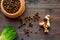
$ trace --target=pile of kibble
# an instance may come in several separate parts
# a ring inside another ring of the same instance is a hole
[[[21,16],[23,17],[18,18],[19,23],[20,21],[20,26],[18,26],[19,29],[27,25],[28,22],[28,26],[32,28],[33,28],[34,22],[36,22],[40,20],[40,18],[39,13],[37,13],[32,16],[34,17],[29,16],[25,17]],[[33,31],[28,29],[23,29],[25,35],[26,33],[27,37],[30,37],[29,33],[31,33],[35,32],[33,33],[37,34],[38,32],[39,31],[41,30],[39,28],[38,31],[34,31],[36,32]],[[26,24],[26,22],[27,22],[27,23]]]
[[[20,0],[4,0],[3,5],[4,9],[9,13],[15,13],[19,10],[20,6]]]

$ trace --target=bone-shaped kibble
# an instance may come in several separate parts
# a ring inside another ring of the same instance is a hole
[[[47,24],[50,28],[50,15],[46,15],[45,18],[46,20],[47,18]]]
[[[44,32],[49,32],[48,28],[50,27],[50,15],[46,15],[45,18],[47,21],[45,21],[47,22],[43,21],[38,24],[44,28]]]

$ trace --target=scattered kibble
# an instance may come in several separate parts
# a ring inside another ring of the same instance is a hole
[[[22,23],[18,28],[22,28],[23,27]]]
[[[32,20],[31,16],[28,16],[28,19],[29,21]]]
[[[18,19],[20,22],[21,26],[26,25],[26,21],[27,22],[29,23],[29,27],[33,27],[34,23],[32,22],[36,21],[39,21],[40,15],[39,17],[39,13],[36,13],[32,18],[31,16],[23,17],[23,16]],[[35,21],[33,21],[33,20],[34,20]]]
[[[23,22],[22,25],[26,25],[27,24]]]
[[[20,25],[19,28],[24,27],[22,26],[26,25],[26,21],[27,22],[29,23],[29,27],[33,27],[34,23],[34,22],[35,21],[39,21],[40,15],[39,17],[39,13],[36,13],[33,17],[29,16],[25,17],[20,17],[18,20],[20,21]],[[28,29],[23,29],[24,32],[27,36],[28,38],[30,36],[29,33],[33,33],[34,32]],[[36,35],[38,32],[35,32]],[[34,20],[34,21],[33,21],[33,20]]]
[[[37,13],[32,17],[34,18],[34,22],[39,21],[40,18],[39,13]]]
[[[33,18],[34,22],[36,22],[36,16],[33,16],[34,20]]]

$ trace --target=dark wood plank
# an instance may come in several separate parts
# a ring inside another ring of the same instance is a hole
[[[9,25],[11,25],[15,27],[18,35],[19,36],[15,39],[17,40],[21,40],[22,37],[24,40],[60,40],[60,1],[55,0],[57,1],[53,0],[45,1],[47,0],[43,1],[45,0],[26,0],[26,9],[23,15],[21,16],[32,16],[36,13],[38,12],[41,17],[41,21],[43,19],[46,14],[50,14],[51,16],[51,24],[50,33],[49,31],[48,35],[45,35],[43,31],[43,29],[39,32],[36,34],[32,33],[31,35],[30,33],[30,37],[28,37],[23,33],[23,29],[26,28],[27,30],[27,28],[31,30],[36,31],[39,29],[38,22],[36,23],[34,23],[34,27],[33,28],[29,28],[28,25],[27,25],[20,29],[18,27],[20,24],[20,22],[16,19],[11,20],[11,19],[6,18],[1,11],[0,9],[0,35],[2,31],[4,27],[4,26]],[[49,3],[49,1],[50,1],[50,2]],[[28,24],[28,23],[27,22],[27,24]]]

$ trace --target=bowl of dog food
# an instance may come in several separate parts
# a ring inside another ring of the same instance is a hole
[[[12,18],[16,18],[22,15],[25,9],[25,1],[23,0],[1,0],[1,10],[6,17]]]

